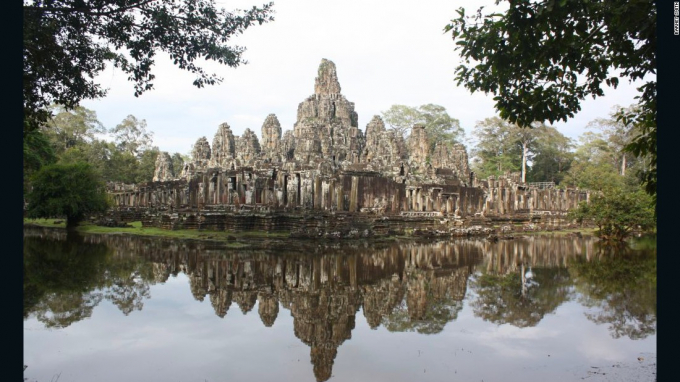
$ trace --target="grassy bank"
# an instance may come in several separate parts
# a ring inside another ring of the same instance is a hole
[[[247,247],[249,244],[237,242],[240,240],[246,240],[250,241],[260,239],[284,239],[289,236],[289,232],[282,232],[270,233],[258,231],[244,232],[234,232],[199,230],[168,230],[152,227],[143,227],[140,221],[130,223],[130,227],[109,227],[99,226],[87,223],[83,223],[76,228],[76,232],[98,234],[126,234],[144,236],[149,236],[182,239],[207,240],[213,240],[227,242],[231,242],[229,246],[240,247]],[[65,228],[65,222],[61,219],[30,219],[24,218],[24,225],[30,225],[44,227],[52,227]]]
[[[235,232],[200,230],[169,230],[153,227],[143,227],[140,221],[130,223],[130,227],[107,227],[84,223],[78,226],[76,230],[81,233],[102,234],[124,234],[181,239],[210,240],[226,242],[228,246],[237,248],[251,247],[256,241],[267,241],[289,239],[289,232],[279,232],[271,233],[259,231]],[[520,231],[508,233],[505,235],[514,236],[547,235],[564,236],[578,233],[589,236],[595,235],[596,230],[592,228],[577,228],[549,231]],[[61,219],[30,219],[24,218],[24,225],[31,225],[35,226],[65,228],[65,221]],[[393,239],[413,239],[414,237],[408,234],[392,237],[373,238],[373,240],[383,241]]]

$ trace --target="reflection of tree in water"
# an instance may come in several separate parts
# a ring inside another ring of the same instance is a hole
[[[104,298],[111,301],[126,315],[133,311],[143,309],[143,298],[149,298],[149,282],[155,279],[153,264],[133,253],[122,251],[126,255],[120,255],[121,248],[110,247],[103,243],[89,241],[79,235],[70,235],[66,238],[48,231],[37,236],[25,235],[24,240],[24,315],[26,319],[31,313],[48,327],[64,327],[91,316],[93,310]]]
[[[485,320],[498,324],[509,324],[519,327],[529,327],[537,325],[545,315],[554,312],[558,306],[570,299],[571,292],[571,282],[569,274],[565,268],[536,268],[532,270],[536,285],[527,288],[523,287],[521,271],[502,275],[490,273],[483,273],[473,278],[470,283],[474,296],[470,304],[473,309],[475,315]]]
[[[572,298],[572,280],[567,267],[568,259],[590,254],[593,249],[593,240],[588,238],[564,237],[529,237],[516,240],[488,243],[485,249],[485,263],[477,274],[470,280],[470,287],[473,294],[470,304],[475,315],[485,320],[498,324],[509,324],[519,327],[529,327],[537,325],[545,315],[554,312],[561,304]],[[534,275],[528,279],[524,276],[530,273]]]
[[[49,328],[64,328],[75,322],[91,317],[92,311],[99,303],[103,297],[101,293],[91,292],[63,292],[49,293],[45,294],[41,300],[35,307],[33,312],[38,320],[44,324]]]
[[[107,300],[109,300],[120,309],[123,314],[128,315],[135,310],[142,310],[143,306],[143,300],[150,298],[149,288],[149,284],[141,278],[138,274],[133,273],[127,276],[113,278],[111,287],[106,291],[105,296]]]
[[[32,313],[48,327],[66,327],[75,322],[91,316],[93,309],[102,299],[102,293],[93,291],[102,286],[106,266],[108,249],[106,245],[83,243],[82,238],[70,235],[67,240],[48,236],[42,238],[24,237],[23,255],[24,317],[28,318]]]
[[[585,313],[587,318],[598,324],[608,324],[612,337],[617,338],[624,336],[633,339],[642,339],[656,332],[657,305],[656,272],[656,248],[635,251],[628,247],[614,249],[610,248],[601,248],[597,256],[588,261],[582,258],[573,259],[569,264],[574,274],[576,288],[582,295],[580,302],[587,307],[594,308],[594,312]]]
[[[154,272],[153,264],[140,257],[133,253],[117,253],[114,250],[114,255],[108,265],[106,283],[108,287],[104,295],[106,299],[110,301],[120,309],[123,314],[127,315],[136,310],[142,310],[144,302],[143,299],[150,299],[150,283],[154,282],[156,276]]]

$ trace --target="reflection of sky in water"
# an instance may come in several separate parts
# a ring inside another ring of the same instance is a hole
[[[125,316],[117,306],[104,298],[93,311],[92,316],[62,329],[47,329],[33,316],[24,321],[24,363],[29,367],[23,374],[30,381],[49,381],[59,374],[60,381],[315,381],[314,368],[310,361],[310,347],[296,337],[292,312],[281,304],[273,327],[265,327],[258,313],[258,303],[245,316],[234,300],[223,319],[217,316],[208,295],[201,303],[191,294],[189,277],[182,272],[161,284],[152,284],[142,310],[136,310]],[[382,323],[375,331],[370,328],[361,308],[357,313],[351,337],[340,344],[332,368],[332,380],[349,381],[541,381],[546,380],[581,381],[593,367],[608,367],[621,362],[636,362],[640,353],[656,353],[656,334],[640,340],[612,337],[607,324],[597,324],[587,319],[577,293],[543,317],[537,325],[521,328],[506,324],[497,325],[475,316],[469,300],[476,297],[469,285],[464,303],[455,320],[448,322],[440,333],[427,335],[411,331],[390,333]]]

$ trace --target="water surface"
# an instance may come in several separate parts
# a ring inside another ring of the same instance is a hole
[[[652,242],[640,242],[629,248],[603,250],[593,238],[546,236],[496,242],[481,239],[431,242],[315,244],[285,252],[237,251],[209,243],[170,241],[165,239],[95,235],[71,238],[56,230],[30,229],[24,230],[24,362],[28,367],[23,375],[29,381],[141,381],[414,381],[565,381],[654,380],[656,368],[656,249]]]

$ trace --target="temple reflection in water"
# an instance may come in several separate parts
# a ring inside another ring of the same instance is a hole
[[[170,277],[183,273],[189,277],[189,290],[197,301],[209,300],[216,315],[222,318],[234,312],[233,302],[244,315],[256,309],[264,327],[273,327],[282,308],[292,315],[295,336],[308,346],[316,380],[323,381],[330,379],[338,348],[351,336],[360,309],[371,329],[382,326],[391,332],[412,331],[428,334],[440,333],[446,324],[456,319],[467,293],[475,294],[470,304],[476,315],[492,322],[512,324],[519,327],[533,326],[571,296],[572,282],[567,266],[570,259],[576,257],[588,260],[598,254],[592,239],[571,237],[529,238],[509,241],[465,240],[428,243],[351,244],[306,246],[304,252],[280,253],[229,250],[217,244],[173,241],[152,238],[94,235],[81,238],[77,247],[101,253],[88,259],[99,263],[78,268],[101,274],[100,280],[92,275],[80,277],[91,284],[72,292],[37,291],[24,301],[25,316],[33,315],[46,321],[68,317],[54,326],[62,327],[89,316],[101,299],[112,301],[125,315],[142,309],[144,300],[149,298],[149,285],[166,282]],[[25,252],[24,272],[34,272],[30,268],[42,261],[55,261],[54,232],[38,230],[25,236],[29,253]],[[36,241],[39,235],[46,239],[50,254],[40,255]],[[530,269],[539,287],[532,288],[526,277]],[[73,300],[71,309],[63,304],[66,299]],[[25,283],[25,291],[34,287]]]

